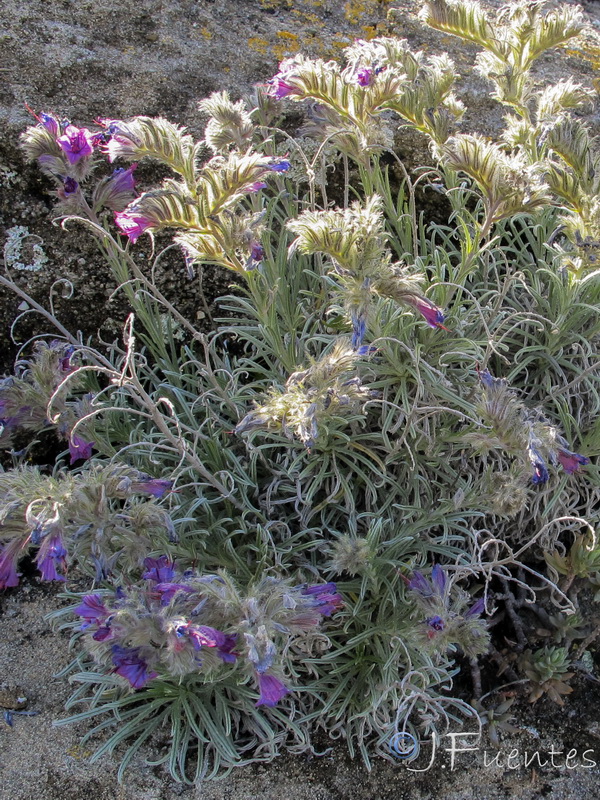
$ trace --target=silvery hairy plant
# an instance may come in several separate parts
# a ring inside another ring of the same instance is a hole
[[[447,730],[463,717],[485,721],[451,686],[461,663],[471,667],[475,695],[481,695],[478,658],[485,655],[491,683],[509,662],[529,681],[539,680],[526,657],[521,608],[556,606],[563,616],[581,613],[576,593],[560,577],[572,539],[595,543],[592,519],[600,497],[597,466],[600,401],[595,373],[600,295],[594,264],[594,143],[571,115],[590,95],[572,81],[538,89],[530,70],[538,56],[580,33],[580,13],[570,7],[547,13],[537,2],[503,8],[496,24],[475,2],[436,3],[424,8],[427,24],[481,46],[479,64],[510,115],[498,142],[457,130],[464,108],[454,93],[455,69],[447,55],[425,56],[390,36],[347,47],[342,65],[299,55],[283,61],[273,79],[244,101],[217,91],[198,106],[208,120],[202,141],[163,118],[102,119],[89,129],[41,112],[22,138],[23,151],[47,175],[63,226],[81,225],[92,234],[131,309],[121,342],[96,350],[72,335],[50,310],[25,298],[62,337],[28,358],[51,357],[52,375],[44,382],[30,369],[4,380],[0,396],[6,448],[17,466],[2,474],[0,581],[9,589],[18,583],[21,556],[31,551],[43,577],[65,583],[72,573],[93,576],[94,586],[54,616],[74,633],[72,720],[97,720],[87,736],[110,730],[96,757],[127,744],[119,775],[145,741],[156,747],[170,731],[170,743],[157,757],[177,779],[190,781],[290,751],[313,751],[312,733],[318,728],[364,758],[417,759],[419,738]],[[179,268],[194,282],[206,268],[225,269],[234,282],[231,293],[216,300],[201,331],[154,279],[163,243],[180,253]],[[59,461],[51,474],[25,465],[12,430],[29,437],[39,425],[57,425],[77,408],[73,429],[89,446],[70,471]],[[412,177],[394,149],[403,136],[423,136],[435,162]],[[488,616],[505,603],[520,653],[501,653]],[[433,223],[418,206],[418,189],[426,185],[444,195],[448,220]],[[141,159],[157,162],[171,174],[139,192],[135,169]],[[307,116],[298,132],[276,125],[289,103],[301,105]],[[557,620],[553,641],[569,661],[572,630]],[[145,236],[151,240],[150,259],[137,256]],[[0,282],[24,296],[9,272]]]

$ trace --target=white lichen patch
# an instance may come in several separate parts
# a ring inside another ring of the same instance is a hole
[[[43,240],[34,234],[30,233],[26,226],[15,226],[6,230],[7,236],[4,246],[4,257],[5,267],[23,271],[38,271],[49,261],[43,249]]]

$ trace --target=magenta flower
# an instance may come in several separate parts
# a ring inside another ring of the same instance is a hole
[[[558,460],[565,471],[569,474],[580,472],[580,467],[590,463],[590,459],[581,455],[565,449],[559,449],[557,455]]]
[[[357,72],[356,77],[357,83],[362,87],[368,87],[372,82],[374,75],[374,70],[370,68],[364,67]]]
[[[255,705],[257,707],[261,705],[272,707],[276,705],[290,690],[276,677],[266,673],[258,674],[258,682],[260,693],[259,698]]]
[[[429,326],[433,328],[444,328],[443,322],[445,318],[442,310],[427,298],[414,295],[408,295],[402,298],[412,306],[422,315]]]
[[[112,647],[112,657],[115,667],[114,672],[127,679],[133,688],[137,689],[141,689],[151,680],[157,677],[157,673],[149,670],[146,662],[140,657],[138,648],[125,648],[115,644]]]
[[[102,597],[97,594],[83,596],[81,604],[74,609],[74,613],[80,616],[89,624],[93,622],[98,622],[103,621],[107,617],[109,613],[103,602]]]
[[[57,532],[46,536],[42,542],[36,558],[36,563],[43,580],[54,581],[66,581],[65,575],[58,571],[64,571],[66,568],[66,560],[67,552],[63,545],[61,535]]]
[[[0,589],[16,587],[19,583],[19,574],[17,571],[18,562],[23,543],[21,539],[14,539],[6,545],[0,553]]]
[[[91,457],[93,448],[96,442],[89,442],[76,434],[70,434],[69,441],[70,465],[81,459],[86,460]]]
[[[89,130],[85,128],[78,128],[72,125],[68,125],[65,129],[64,135],[58,138],[57,142],[64,152],[70,164],[76,164],[83,158],[89,156],[93,153],[93,136]]]
[[[256,181],[249,185],[247,190],[250,192],[256,192],[262,189],[263,189],[267,188],[268,184],[266,182],[262,181]]]
[[[158,584],[169,583],[175,574],[174,564],[165,554],[157,558],[147,557],[143,563],[147,570],[142,576],[142,579],[155,581]]]
[[[268,83],[268,94],[276,99],[281,99],[296,93],[299,94],[300,90],[288,81],[287,78],[291,73],[286,74],[281,72],[273,77]]]
[[[134,209],[115,213],[115,222],[122,232],[127,235],[132,244],[136,242],[140,235],[153,227],[154,221],[145,216],[141,213],[137,213]]]

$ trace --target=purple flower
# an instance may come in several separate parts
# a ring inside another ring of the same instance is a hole
[[[290,691],[279,679],[272,675],[264,673],[257,675],[260,694],[259,698],[255,705],[256,707],[263,705],[270,707],[274,706]]]
[[[267,188],[268,184],[266,182],[262,181],[256,181],[249,185],[247,190],[250,192],[256,192],[262,189],[263,189]]]
[[[165,494],[171,490],[173,486],[173,482],[165,479],[154,479],[149,476],[142,476],[142,480],[134,481],[131,485],[131,487],[134,492],[141,492],[150,494],[157,498],[162,498]]]
[[[218,644],[218,648],[217,650],[218,654],[223,661],[227,663],[232,663],[236,661],[237,655],[233,651],[237,644],[237,635],[233,634],[223,634],[223,638],[222,642]]]
[[[255,240],[250,243],[250,254],[244,266],[245,270],[249,271],[254,269],[261,263],[265,256],[265,252],[261,243]]]
[[[440,616],[436,615],[425,620],[425,621],[428,626],[433,630],[438,632],[443,631],[445,627],[445,622]]]
[[[106,134],[112,136],[104,148],[111,163],[119,156],[126,158],[134,158],[139,155],[139,149],[140,143],[138,138],[133,132],[130,125],[120,120],[100,119],[97,121],[106,128]]]
[[[287,73],[279,71],[268,83],[268,94],[276,99],[280,99],[295,94],[300,94],[301,92],[298,87],[295,86],[288,81],[292,73]]]
[[[362,87],[368,87],[371,83],[373,79],[374,75],[374,70],[370,68],[364,67],[357,72],[356,77],[357,83]]]
[[[144,687],[148,682],[157,676],[157,672],[149,671],[147,663],[140,657],[138,648],[125,648],[115,644],[112,647],[112,659],[115,666],[114,672],[127,679],[133,688],[140,689]]]
[[[532,484],[537,485],[547,482],[549,478],[549,474],[545,463],[539,451],[530,437],[527,453],[533,467]]]
[[[157,558],[147,557],[143,563],[147,570],[142,576],[142,579],[155,581],[158,584],[169,583],[175,574],[174,564],[165,554]]]
[[[19,577],[20,573],[17,572],[17,566],[21,549],[23,545],[22,540],[15,539],[6,545],[0,553],[0,590],[11,587],[16,587],[19,583]]]
[[[61,126],[59,120],[51,114],[42,112],[36,117],[45,129],[54,136],[58,137],[61,132]]]
[[[92,634],[92,639],[96,641],[104,641],[113,637],[113,632],[109,624],[100,627]]]
[[[88,129],[84,128],[78,128],[72,125],[68,125],[65,129],[64,135],[58,138],[57,142],[64,152],[70,164],[75,164],[79,162],[81,158],[89,156],[93,153],[93,148],[92,135]]]
[[[115,222],[122,232],[127,235],[132,244],[136,242],[139,236],[154,226],[154,221],[132,209],[121,212],[115,212]]]
[[[442,598],[447,588],[447,578],[442,568],[439,564],[435,564],[432,570],[432,583],[435,590],[437,594]]]
[[[67,374],[71,373],[76,368],[71,365],[71,358],[75,350],[74,346],[67,346],[64,350],[64,354],[59,360],[59,368],[62,373]],[[61,345],[63,343],[58,343]]]
[[[422,315],[429,326],[433,328],[444,328],[443,322],[445,318],[442,310],[426,298],[414,295],[408,295],[402,298],[412,306]]]
[[[464,615],[465,619],[473,617],[478,616],[485,610],[485,601],[483,597],[478,599]]]
[[[89,442],[76,434],[70,434],[69,441],[70,465],[80,459],[86,460],[91,457],[93,448],[96,442]]]
[[[65,177],[63,180],[63,187],[59,189],[57,193],[61,199],[65,199],[79,192],[79,184],[74,178],[70,177]]]
[[[258,262],[263,260],[265,256],[265,252],[263,247],[261,243],[257,241],[253,241],[251,244],[251,257],[253,260]]]
[[[36,559],[36,563],[43,580],[54,581],[66,581],[65,575],[60,574],[58,570],[65,570],[67,552],[63,545],[61,535],[57,532],[46,536],[42,542]]]
[[[273,159],[270,164],[266,167],[269,171],[278,172],[278,173],[287,172],[291,168],[291,164],[289,160],[285,159]]]
[[[168,606],[177,593],[182,592],[190,593],[194,591],[192,588],[183,584],[166,582],[157,584],[154,588],[161,596],[161,606]]]
[[[428,598],[433,596],[434,592],[433,588],[429,581],[424,577],[422,573],[418,571],[414,571],[412,578],[408,581],[408,586],[410,589],[424,598]]]
[[[237,643],[237,636],[234,634],[225,634],[218,630],[208,626],[197,626],[189,623],[179,627],[177,630],[177,636],[188,636],[191,640],[195,650],[199,650],[203,647],[216,648],[218,654],[224,662],[234,663],[238,655],[232,652]]]
[[[479,379],[484,387],[487,389],[493,389],[498,383],[502,382],[502,379],[499,379],[492,376],[488,369],[480,370],[478,363],[476,367]]]
[[[590,459],[581,455],[565,449],[559,449],[557,455],[558,460],[563,468],[569,475],[580,471],[580,467],[590,463]]]
[[[109,613],[103,602],[102,597],[97,594],[83,596],[81,604],[74,609],[74,613],[80,616],[88,623],[103,621],[107,617]]]
[[[336,583],[330,582],[329,583],[316,585],[309,585],[302,590],[302,595],[311,599],[313,606],[324,616],[329,616],[343,606],[343,598],[336,592]]]
[[[106,207],[116,212],[123,212],[132,201],[136,199],[135,184],[133,173],[137,166],[134,162],[128,169],[116,168],[110,177],[104,179],[99,186],[95,194],[95,205]]]
[[[355,350],[359,356],[367,356],[378,352],[379,348],[375,346],[367,345],[362,345]]]
[[[351,321],[353,329],[351,344],[352,348],[356,350],[359,348],[366,333],[367,314],[366,309],[363,308],[359,310],[354,309],[351,313]]]

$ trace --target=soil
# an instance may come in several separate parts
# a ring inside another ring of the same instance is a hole
[[[4,0],[0,16],[0,241],[8,229],[20,224],[42,238],[49,263],[41,272],[20,273],[17,280],[37,300],[47,306],[51,294],[58,315],[70,329],[107,340],[118,338],[127,309],[123,301],[113,296],[114,287],[90,237],[74,226],[63,232],[53,224],[47,182],[34,166],[25,165],[17,145],[19,133],[32,121],[24,105],[66,116],[81,126],[97,117],[126,118],[136,114],[164,115],[199,137],[203,129],[196,102],[213,91],[228,89],[236,98],[275,73],[278,60],[299,50],[314,56],[336,57],[354,38],[393,31],[429,53],[448,49],[465,76],[458,91],[471,110],[464,127],[492,134],[501,126],[502,112],[489,99],[484,83],[468,71],[476,50],[422,27],[415,16],[422,4],[416,0],[195,0],[24,0]],[[246,800],[292,797],[296,800],[341,800],[393,798],[397,800],[498,800],[513,796],[525,800],[592,800],[599,796],[600,746],[600,684],[581,679],[561,710],[545,697],[533,706],[522,703],[515,710],[520,731],[503,737],[497,761],[486,767],[483,749],[459,755],[454,770],[442,747],[430,769],[416,774],[403,765],[377,761],[369,773],[360,761],[351,761],[341,744],[319,758],[283,756],[271,765],[241,768],[222,781],[189,787],[174,783],[163,768],[146,766],[151,749],[140,752],[121,787],[117,784],[115,760],[107,757],[91,764],[92,744],[80,746],[85,724],[55,728],[52,723],[63,716],[70,689],[65,679],[53,677],[71,660],[66,633],[54,632],[44,616],[58,607],[57,589],[31,579],[0,597],[0,704],[21,706],[12,710],[12,726],[0,719],[0,799],[5,800],[201,800]],[[189,317],[202,320],[202,290],[210,305],[231,283],[231,275],[215,270],[206,275],[203,287],[187,278],[182,259],[170,253],[156,274],[160,287]],[[586,47],[548,56],[539,63],[539,79],[554,81],[571,75],[590,86],[596,66],[600,3],[591,1],[584,6],[591,25]],[[19,312],[20,299],[0,292],[0,369],[9,365],[20,343],[45,329],[39,318],[29,314],[19,321],[11,343],[8,327]],[[423,141],[404,136],[398,149],[410,166],[429,160]],[[140,167],[141,186],[152,183],[157,173]],[[536,752],[544,765],[524,766],[525,754]],[[587,119],[597,129],[600,116],[591,111]],[[391,6],[398,9],[390,22],[385,17]],[[499,751],[488,744],[488,762]]]

